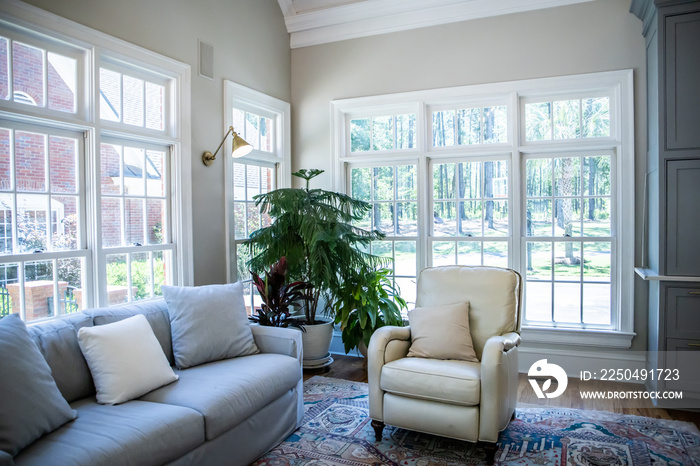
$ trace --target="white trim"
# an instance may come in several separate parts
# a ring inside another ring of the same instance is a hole
[[[286,29],[290,34],[290,47],[296,48],[355,38],[482,18],[568,5],[586,2],[592,0],[473,0],[469,1],[455,0],[390,0],[372,1],[370,7],[367,1],[361,1],[335,7],[296,13],[292,0],[277,0],[285,18]]]
[[[224,80],[224,125],[223,135],[232,124],[232,108],[241,108],[260,113],[273,119],[275,132],[273,153],[269,154],[259,151],[255,151],[242,159],[240,163],[258,162],[262,165],[276,164],[276,187],[291,187],[291,107],[289,103],[228,80]],[[225,183],[225,210],[224,214],[226,242],[226,263],[227,283],[237,279],[237,266],[235,254],[235,243],[233,209],[234,195],[232,187],[232,171],[234,162],[230,156],[220,155],[224,159]],[[227,138],[223,154],[230,153],[230,138]]]
[[[664,281],[687,282],[700,282],[700,277],[692,276],[677,276],[659,275],[657,271],[651,269],[635,267],[636,274],[640,276],[643,280],[652,281]]]
[[[557,344],[600,347],[605,347],[627,349],[631,348],[631,342],[636,334],[632,332],[586,329],[587,330],[565,328],[537,327],[529,326],[531,327],[523,327],[521,333],[524,341],[536,343]]]
[[[581,371],[599,372],[603,363],[608,369],[639,371],[646,369],[646,356],[640,352],[615,352],[581,351],[562,349],[531,347],[524,343],[518,347],[518,364],[520,373],[527,373],[532,364],[541,359],[556,358],[554,362],[562,367],[570,378],[580,379]],[[645,384],[642,380],[637,381],[631,380],[627,383]]]

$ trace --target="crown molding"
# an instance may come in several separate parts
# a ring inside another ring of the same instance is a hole
[[[297,48],[362,37],[475,19],[587,2],[595,0],[368,0],[322,9],[297,13],[292,0],[278,0],[284,14],[287,29],[290,34],[290,48]]]

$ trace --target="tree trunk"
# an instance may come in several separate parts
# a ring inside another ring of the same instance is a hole
[[[597,172],[597,159],[594,157],[588,157],[589,163],[588,192],[589,196],[593,196],[596,194],[595,187],[595,183]],[[596,199],[592,197],[588,201],[589,205],[588,214],[588,219],[592,221],[595,220]]]
[[[493,162],[484,162],[484,197],[486,198],[485,207],[485,220],[487,224],[487,228],[492,229],[494,228],[493,219],[493,210],[494,204],[492,199],[493,197]]]

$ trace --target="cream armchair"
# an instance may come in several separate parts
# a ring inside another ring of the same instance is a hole
[[[506,428],[514,414],[518,383],[518,352],[523,284],[520,274],[510,269],[473,266],[446,266],[423,269],[418,278],[416,307],[426,307],[470,301],[469,322],[474,349],[479,362],[406,357],[411,343],[411,327],[381,327],[372,336],[368,350],[368,372],[370,415],[377,439],[381,440],[384,424],[467,441],[485,443],[488,464],[492,464],[496,452],[498,433]]]

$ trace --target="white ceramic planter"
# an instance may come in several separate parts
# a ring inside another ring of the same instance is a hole
[[[329,353],[329,349],[333,333],[333,322],[329,321],[322,324],[310,325],[304,325],[305,330],[302,334],[303,352],[304,361],[316,361],[310,366],[317,366],[319,360],[327,357]]]

